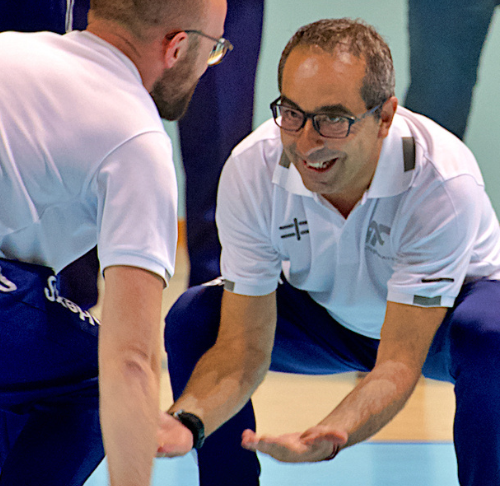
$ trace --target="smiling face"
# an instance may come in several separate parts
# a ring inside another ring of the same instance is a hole
[[[353,206],[369,186],[375,172],[383,141],[391,124],[396,105],[392,102],[384,104],[380,118],[373,116],[368,116],[362,120],[353,124],[349,136],[342,139],[333,139],[322,137],[314,128],[310,118],[299,132],[280,131],[285,153],[298,170],[307,189],[323,196],[336,207]],[[360,94],[366,67],[364,59],[336,49],[333,54],[314,46],[298,46],[292,50],[284,66],[281,95],[283,103],[289,102],[291,107],[297,107],[306,112],[326,113],[332,116],[342,115],[359,117],[368,110]]]

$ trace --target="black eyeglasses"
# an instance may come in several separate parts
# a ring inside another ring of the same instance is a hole
[[[188,34],[195,34],[200,35],[211,40],[215,42],[215,44],[209,56],[207,63],[210,67],[220,63],[223,59],[227,52],[233,50],[233,46],[230,41],[222,37],[218,39],[210,36],[198,30],[184,30]]]
[[[345,138],[349,135],[352,125],[373,114],[384,104],[384,102],[367,111],[358,117],[352,116],[336,115],[334,116],[323,113],[308,113],[298,108],[294,108],[282,103],[281,96],[274,101],[270,105],[275,123],[285,131],[296,132],[300,131],[305,125],[307,119],[311,119],[314,128],[322,137],[329,138]]]

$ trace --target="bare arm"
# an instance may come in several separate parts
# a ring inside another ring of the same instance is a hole
[[[352,445],[368,438],[382,428],[401,410],[413,391],[421,374],[421,370],[434,336],[446,313],[445,308],[424,308],[389,302],[388,305],[375,367],[328,417],[323,420],[321,424],[340,427],[349,435],[347,445]]]
[[[133,267],[117,266],[105,269],[105,289],[99,345],[100,409],[101,424],[112,486],[145,486],[150,484],[151,465],[157,448],[156,436],[158,423],[159,401],[161,322],[161,296],[164,284],[161,278],[144,270]]]
[[[176,411],[182,409],[198,416],[203,420],[207,436],[214,431],[242,408],[263,379],[269,367],[276,323],[276,298],[274,293],[264,296],[254,297],[244,296],[225,291],[222,300],[220,329],[215,345],[202,357],[195,368],[183,394],[169,410]],[[172,446],[168,444],[168,437],[164,434],[165,445],[160,449],[168,455]]]
[[[389,302],[384,323],[375,367],[338,406],[323,420],[316,426],[304,432],[275,438],[258,437],[250,432],[245,432],[243,444],[247,448],[267,453],[280,460],[290,462],[312,462],[322,460],[332,452],[332,443],[345,447],[362,441],[374,434],[390,421],[403,407],[413,391],[421,374],[421,370],[434,336],[446,313],[446,308],[424,308]]]

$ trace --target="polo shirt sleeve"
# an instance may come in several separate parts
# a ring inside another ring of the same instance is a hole
[[[101,268],[117,265],[124,265],[142,268],[159,275],[167,282],[173,274],[177,239],[177,186],[170,141],[166,133],[152,131],[138,135],[117,148],[105,158],[94,177],[93,185],[97,198],[98,251]]]
[[[257,149],[247,151],[239,157],[230,157],[224,167],[219,184],[216,220],[222,249],[221,260],[221,271],[225,281],[225,289],[238,294],[253,296],[266,295],[276,290],[281,270],[281,258],[271,242],[270,232],[272,213],[272,175],[264,162],[264,154]]]
[[[482,205],[486,204],[484,189],[471,175],[461,175],[446,181],[436,178],[433,183],[424,185],[426,190],[412,189],[399,210],[399,221],[391,238],[396,247],[396,260],[393,274],[388,283],[388,301],[427,307],[452,307],[465,278],[478,232],[482,211]]]

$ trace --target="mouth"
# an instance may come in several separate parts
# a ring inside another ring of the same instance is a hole
[[[329,170],[336,163],[339,158],[338,157],[336,158],[325,161],[319,162],[312,162],[304,160],[303,161],[304,165],[309,169],[311,169],[317,172],[325,172]]]

